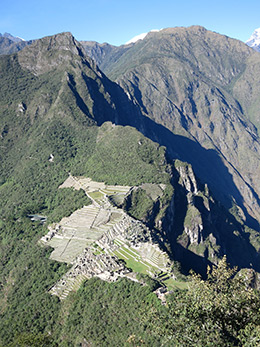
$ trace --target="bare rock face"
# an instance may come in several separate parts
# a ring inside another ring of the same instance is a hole
[[[37,40],[29,47],[20,52],[19,57],[19,62],[22,67],[27,69],[36,75],[39,75],[61,66],[75,60],[75,64],[79,63],[81,57],[83,57],[90,62],[92,61],[85,56],[81,47],[72,35],[71,33],[67,32],[68,33],[63,33]]]
[[[227,254],[229,262],[240,267],[250,267],[249,257],[251,259],[251,263],[258,268],[258,259],[259,243],[253,245],[248,242],[249,229],[247,234],[237,214],[237,219],[230,213],[217,201],[213,197],[207,185],[200,182],[194,173],[192,165],[176,160],[175,165],[176,171],[173,170],[173,180],[174,192],[170,203],[161,220],[160,228],[163,232],[165,244],[168,244],[174,259],[181,262],[188,272],[191,266],[205,275],[207,264],[217,264],[220,258]],[[250,238],[252,242],[256,234],[252,231]]]
[[[196,194],[198,193],[198,189],[196,179],[193,171],[191,166],[187,166],[183,165],[184,166],[179,166],[177,169],[180,175],[181,180],[183,185],[188,192]]]
[[[189,239],[190,244],[193,245],[199,245],[203,239],[201,239],[201,232],[203,227],[201,223],[198,223],[202,221],[200,220],[196,220],[194,226],[190,227],[185,227],[185,232],[187,235]]]
[[[23,115],[25,113],[26,109],[26,105],[22,102],[18,104],[17,111],[17,116]]]
[[[179,183],[184,189],[186,191],[187,207],[186,215],[184,221],[184,233],[189,239],[185,238],[188,245],[196,245],[203,244],[204,240],[203,233],[203,222],[200,210],[194,205],[194,201],[195,197],[203,194],[199,189],[198,184],[193,171],[191,165],[186,165],[182,163],[181,165],[177,165],[176,168],[179,174]],[[206,196],[203,202],[205,208],[205,200],[207,201]]]

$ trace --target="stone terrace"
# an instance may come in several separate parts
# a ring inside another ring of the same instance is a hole
[[[85,206],[71,214],[71,216],[62,219],[59,223],[48,226],[49,230],[48,234],[41,238],[41,242],[54,248],[50,258],[55,260],[72,264],[72,268],[62,278],[59,282],[50,289],[51,294],[57,295],[63,300],[71,290],[77,290],[83,280],[96,276],[108,281],[114,281],[123,276],[136,280],[135,275],[130,273],[127,269],[124,264],[130,262],[138,268],[142,268],[142,271],[151,275],[155,272],[160,271],[168,271],[170,263],[169,259],[166,253],[162,252],[158,246],[153,244],[150,230],[141,222],[127,215],[122,209],[112,206],[109,201],[110,196],[120,196],[120,199],[128,193],[131,187],[117,186],[110,186],[106,185],[102,182],[94,182],[90,178],[74,177],[70,175],[60,188],[72,187],[75,189],[83,189],[92,201],[91,205]]]

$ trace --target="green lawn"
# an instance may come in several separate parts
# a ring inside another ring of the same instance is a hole
[[[103,194],[99,191],[95,191],[87,194],[91,197],[91,198],[95,200],[99,200],[104,198],[104,194]]]
[[[168,279],[164,281],[163,281],[165,285],[166,285],[169,290],[176,289],[176,288],[179,289],[183,290],[188,288],[188,282],[184,282],[176,280],[172,279],[174,278],[170,278]]]
[[[130,254],[132,256],[140,258],[140,257],[139,253],[135,251],[130,248],[124,247],[122,245],[121,250],[125,251],[125,252]]]
[[[128,258],[127,260],[127,256],[126,254],[124,258],[124,254],[120,253],[117,251],[114,252],[114,253],[119,259],[123,259],[126,263],[126,265],[127,267],[132,269],[134,273],[135,272],[140,273],[147,274],[150,269],[151,268],[147,265],[133,259],[134,258]],[[120,251],[121,253],[121,250]]]

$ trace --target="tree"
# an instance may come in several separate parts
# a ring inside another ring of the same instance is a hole
[[[162,336],[165,336],[165,341],[171,345],[178,346],[260,346],[260,301],[259,292],[249,286],[247,276],[237,272],[237,269],[233,269],[229,268],[225,256],[216,267],[214,265],[212,269],[208,268],[207,280],[203,280],[199,275],[193,274],[191,275],[189,287],[187,291],[177,291],[168,297],[168,305],[162,313],[153,311],[152,315],[156,332]]]
[[[50,346],[54,347],[58,345],[52,341],[51,337],[45,334],[40,333],[36,334],[28,333],[21,333],[23,334],[18,335],[13,342],[14,343],[9,344],[9,347],[45,347]]]

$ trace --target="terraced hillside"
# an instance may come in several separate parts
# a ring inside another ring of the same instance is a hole
[[[92,202],[90,206],[85,206],[64,218],[58,223],[50,225],[48,234],[42,237],[41,242],[54,248],[51,254],[51,259],[72,264],[72,268],[64,275],[58,283],[51,288],[50,292],[64,299],[71,290],[77,290],[84,279],[96,276],[108,281],[114,281],[121,277],[128,277],[136,281],[136,276],[130,272],[149,274],[153,276],[157,273],[170,271],[171,260],[152,240],[152,232],[141,222],[131,217],[120,208],[113,206],[110,202],[109,197],[113,196],[115,201],[124,199],[132,187],[128,186],[107,185],[103,182],[96,182],[88,178],[70,176],[59,188],[72,187],[77,190],[83,189]]]

